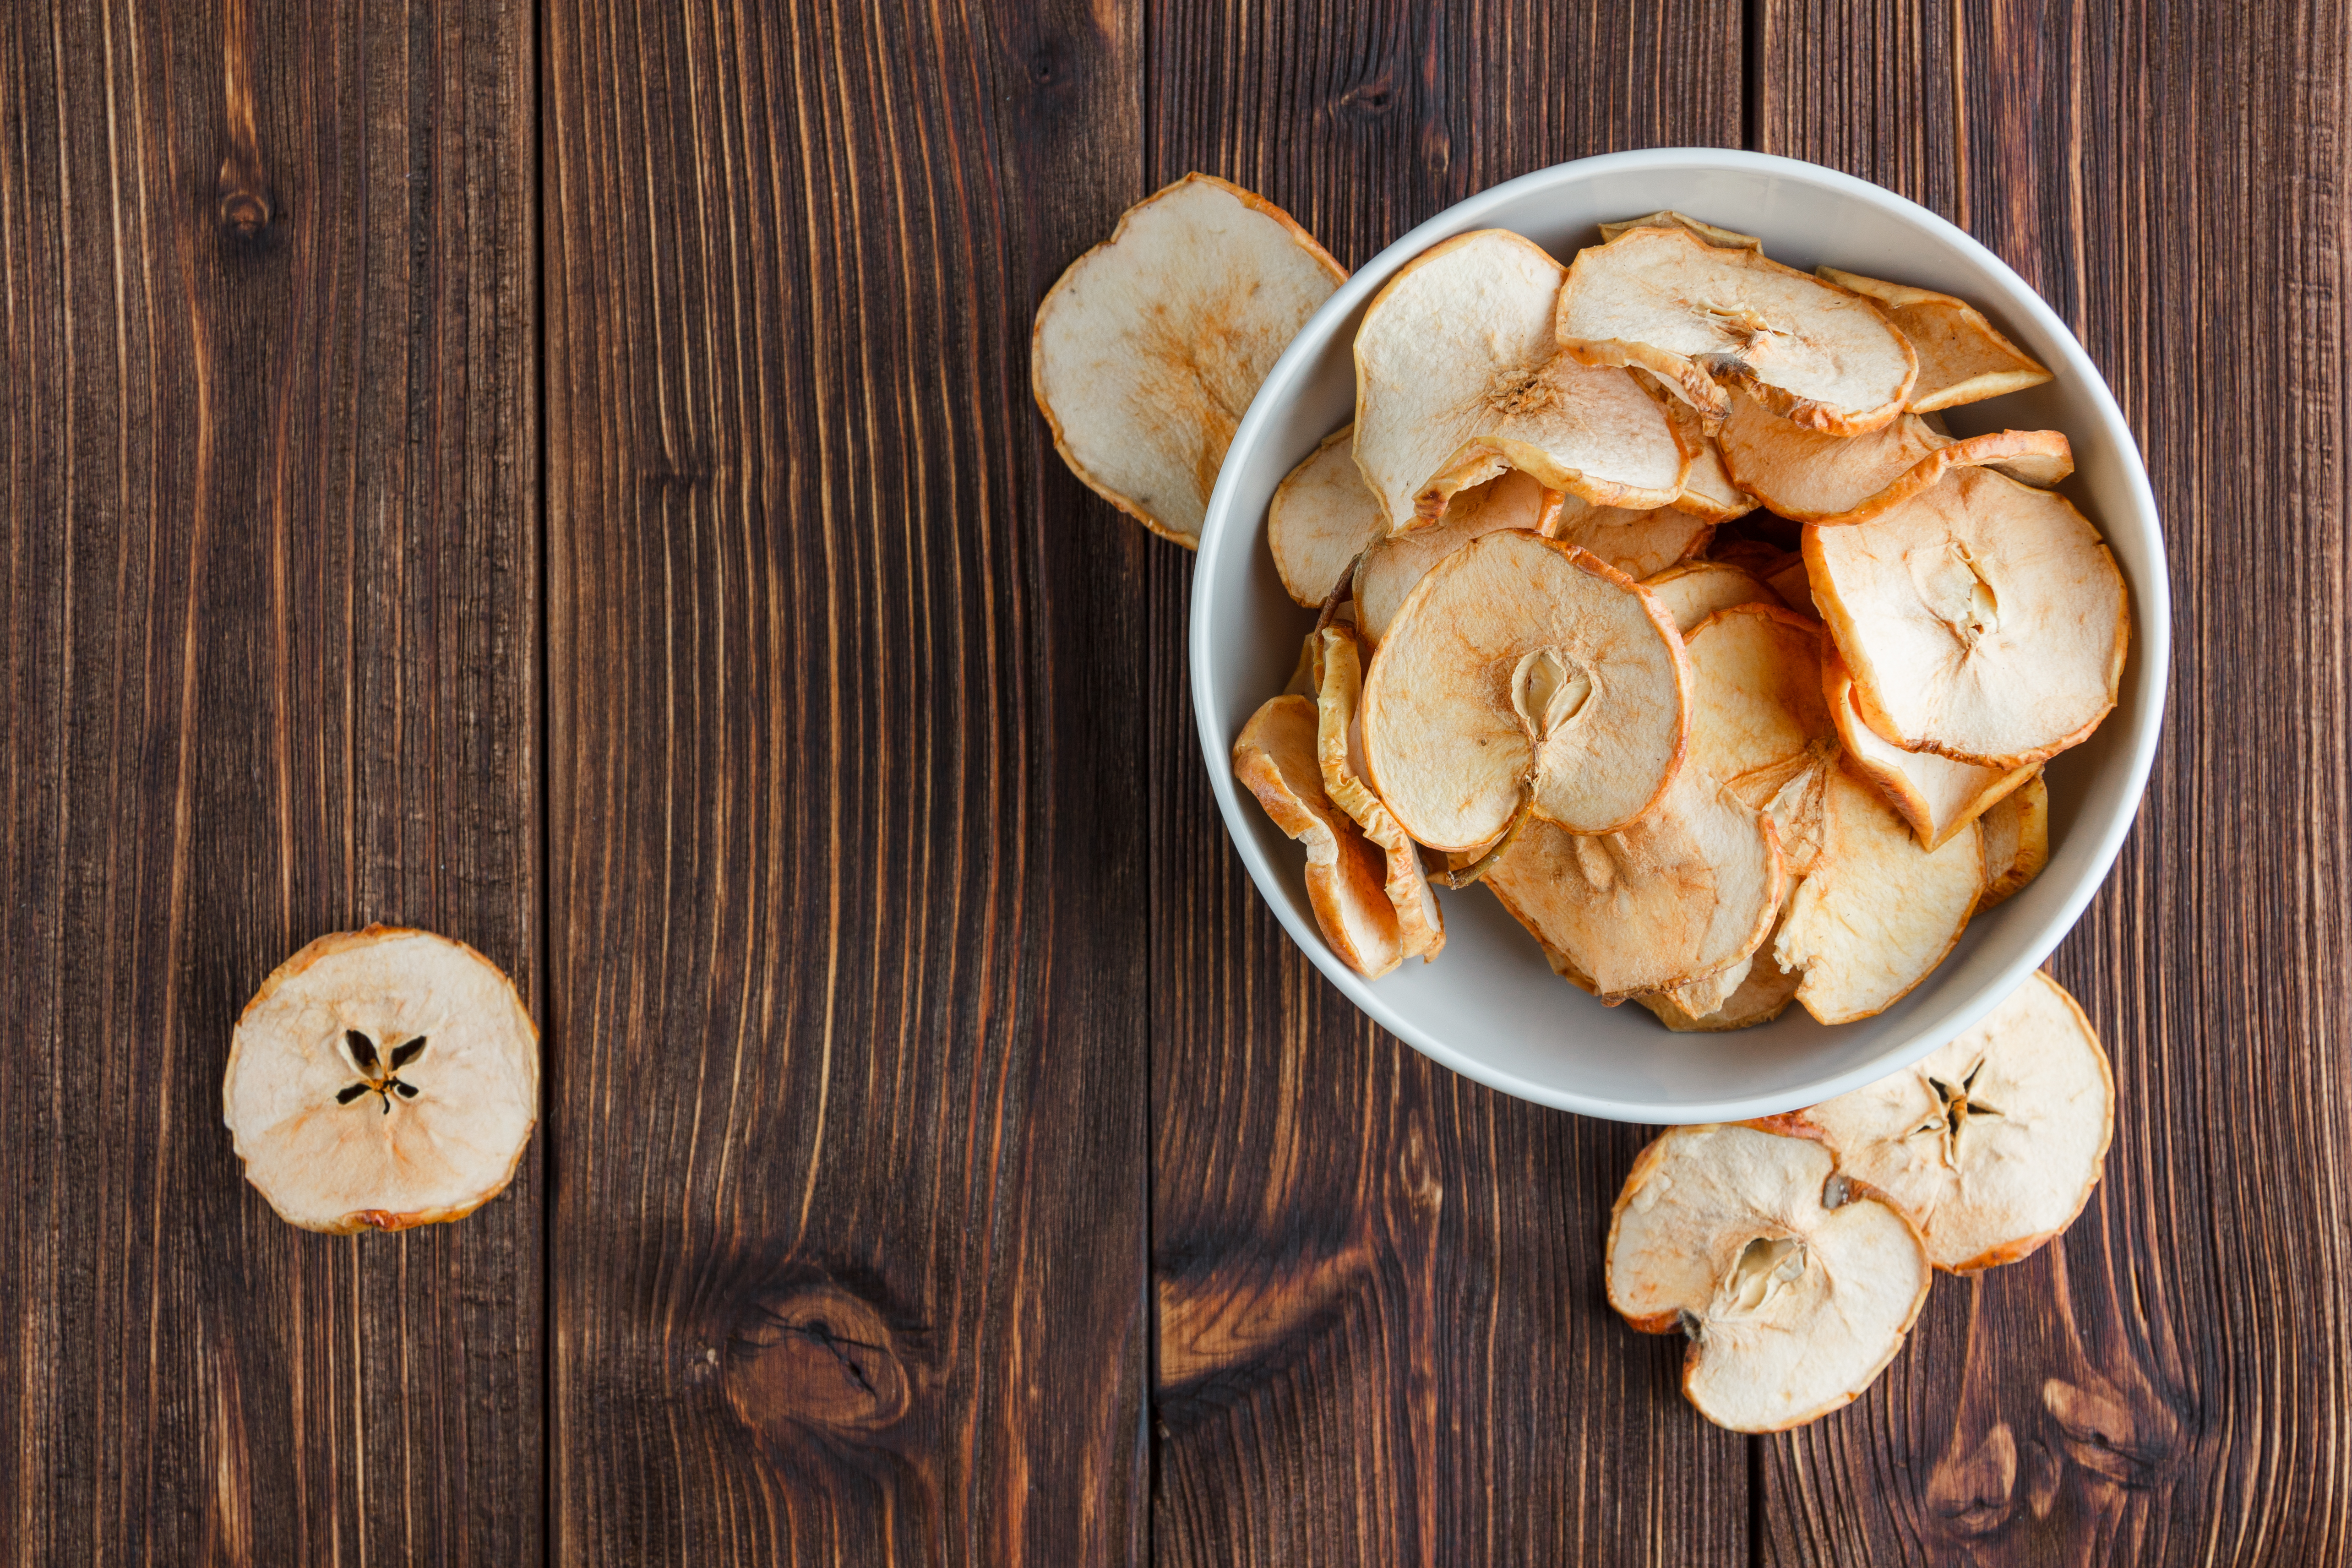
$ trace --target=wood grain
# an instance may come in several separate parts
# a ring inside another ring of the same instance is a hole
[[[1152,667],[1152,1204],[1157,1306],[1155,1560],[1165,1563],[1719,1563],[1748,1556],[1746,1447],[1693,1417],[1676,1394],[1681,1347],[1625,1331],[1606,1310],[1599,1268],[1608,1209],[1643,1133],[1541,1110],[1456,1078],[1368,1026],[1286,941],[1242,872],[1211,799],[1182,678],[1191,556],[1154,545],[1150,563]],[[1150,10],[1150,188],[1198,167],[1281,202],[1350,266],[1443,206],[1499,180],[1575,156],[1643,144],[1738,142],[1741,56],[1736,11],[1679,3],[1614,7],[1311,4],[1271,9],[1188,0]]]
[[[0,1561],[21,1563],[404,1562],[511,1564],[541,1555],[541,1259],[535,1158],[508,1194],[462,1225],[386,1237],[325,1238],[288,1228],[242,1181],[220,1116],[220,1078],[236,1015],[272,967],[311,936],[375,920],[431,925],[476,944],[533,991],[536,961],[536,467],[528,16],[512,6],[241,1],[167,7],[66,0],[0,10],[0,295],[6,639],[0,863],[0,1166],[9,1200],[0,1222]]]
[[[568,1563],[1084,1563],[1144,1555],[1146,957],[1143,670],[1181,638],[1142,619],[1142,535],[1097,515],[1034,421],[1027,386],[1027,323],[1046,286],[1134,195],[1140,165],[1136,13],[1082,5],[712,6],[562,0],[546,8],[552,1017],[564,1061],[553,1080],[556,1557]]]
[[[1906,1354],[1853,1410],[1766,1447],[1767,1559],[1776,1563],[2335,1563],[2352,1549],[2347,1137],[2347,700],[2345,187],[2347,11],[2326,1],[2230,10],[2179,5],[1960,5],[1779,0],[1767,7],[1762,144],[1880,179],[1968,226],[2037,286],[2084,339],[2142,440],[2168,531],[2178,647],[2167,736],[2142,820],[2114,875],[2054,962],[2114,1052],[2121,1109],[2105,1184],[2062,1247],[1973,1286],[1940,1283]]]

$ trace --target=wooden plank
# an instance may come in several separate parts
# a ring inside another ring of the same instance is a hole
[[[1151,559],[1151,614],[1165,650],[1153,665],[1153,1237],[1159,1316],[1154,1541],[1162,1563],[1691,1563],[1744,1559],[1748,1521],[1745,1446],[1696,1419],[1676,1394],[1680,1345],[1630,1333],[1606,1310],[1600,1271],[1608,1210],[1643,1132],[1540,1110],[1455,1078],[1370,1027],[1290,946],[1242,872],[1211,801],[1182,676],[1191,558],[1161,545]],[[1716,6],[1315,5],[1270,9],[1192,0],[1152,9],[1150,184],[1199,167],[1267,194],[1355,265],[1419,220],[1489,184],[1570,157],[1645,144],[1738,141],[1741,42]]]
[[[2113,878],[2053,964],[2110,1043],[2122,1099],[2106,1184],[2063,1246],[1980,1282],[1939,1284],[1907,1352],[1853,1409],[1766,1447],[1767,1556],[1775,1563],[2334,1562],[2347,1552],[2352,1469],[2340,1431],[2352,1371],[2347,1102],[2347,798],[2346,278],[2347,10],[2328,0],[2224,11],[2179,4],[1944,5],[1774,0],[1764,41],[1763,145],[1877,177],[1969,226],[2037,286],[2084,338],[2142,441],[2168,530],[2179,646],[2166,745],[2140,825]]]
[[[565,0],[546,8],[552,1016],[563,1063],[553,1081],[557,1555],[565,1563],[1077,1563],[1141,1552],[1146,984],[1142,668],[1160,649],[1139,616],[1145,542],[1086,508],[1031,414],[1025,353],[1030,313],[1055,275],[1131,199],[1140,166],[1135,15],[1076,3],[923,8],[808,1],[754,8]]]
[[[291,1230],[242,1181],[220,1118],[220,1078],[237,1011],[278,961],[318,933],[383,920],[448,931],[536,984],[536,435],[532,374],[530,41],[527,9],[494,3],[395,5],[252,0],[168,7],[66,0],[0,11],[0,331],[6,335],[0,613],[6,626],[0,876],[0,1125],[7,1206],[0,1221],[0,1560],[14,1563],[534,1562],[542,1554],[541,1256],[536,1156],[508,1195],[459,1225],[389,1237],[327,1238]]]

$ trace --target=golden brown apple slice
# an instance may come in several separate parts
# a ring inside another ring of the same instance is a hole
[[[1486,883],[1566,973],[1571,969],[1604,999],[1674,989],[1717,973],[1754,953],[1769,932],[1786,888],[1780,859],[1769,821],[1696,769],[1685,768],[1651,815],[1620,833],[1578,836],[1537,816],[1522,824],[1486,872]]]
[[[1780,597],[1751,574],[1734,564],[1702,560],[1679,563],[1643,580],[1643,584],[1674,618],[1679,630],[1686,634],[1717,610],[1750,603],[1781,608]]]
[[[1318,752],[1326,793],[1385,855],[1385,888],[1397,916],[1403,954],[1432,960],[1444,946],[1444,935],[1442,917],[1412,841],[1362,778],[1360,731],[1357,718],[1361,679],[1360,647],[1354,630],[1343,625],[1332,625],[1318,633]]]
[[[2004,900],[2031,882],[2045,867],[2050,856],[2048,794],[2040,769],[2034,770],[2024,784],[1989,810],[1982,818],[1989,886],[1978,907],[1980,911]]]
[[[1563,350],[1590,365],[1641,365],[1714,421],[1726,414],[1726,389],[1739,387],[1778,416],[1811,429],[1852,436],[1878,428],[1902,413],[1916,370],[1914,351],[1870,300],[1770,260],[1757,250],[1717,247],[1687,229],[1643,226],[1579,253],[1559,294],[1557,333]]]
[[[1664,405],[1685,447],[1694,454],[1676,508],[1713,524],[1729,522],[1754,510],[1759,503],[1734,482],[1717,438],[1705,431],[1702,415],[1681,399],[1663,393]]]
[[[1734,1431],[1769,1433],[1802,1425],[1853,1401],[1900,1350],[1926,1297],[1933,1273],[1917,1230],[1899,1208],[1866,1186],[1837,1176],[1831,1151],[1818,1142],[1737,1124],[1672,1128],[1642,1152],[1616,1203],[1607,1245],[1607,1294],[1612,1306],[1640,1331],[1688,1335],[1683,1391],[1705,1417]]]
[[[1932,851],[2038,773],[2038,768],[1988,769],[1927,753],[1906,752],[1889,743],[1869,728],[1853,700],[1850,676],[1832,649],[1822,663],[1825,699],[1846,752],[1863,773],[1876,784],[1911,828],[1922,847]],[[1998,874],[1988,847],[1987,874]]]
[[[1906,414],[1876,430],[1858,437],[1827,436],[1793,426],[1742,395],[1736,395],[1718,439],[1718,450],[1734,484],[1779,515],[1799,521],[1863,521],[1928,489],[1954,468],[1992,466],[2022,481],[2047,487],[2072,473],[2071,447],[2064,435],[2053,431],[2001,431],[1955,441],[1916,415]]]
[[[2097,531],[2064,499],[1982,468],[1964,468],[1866,523],[1806,526],[1803,547],[1811,589],[1853,679],[1856,701],[1872,728],[1901,747],[2003,770],[2040,762],[2086,738],[2116,703],[2129,628],[2125,584]]]
[[[1267,542],[1286,590],[1297,603],[1308,607],[1320,606],[1367,546],[1385,534],[1385,520],[1364,485],[1352,456],[1352,426],[1339,429],[1291,471],[1277,489],[1268,509]]]
[[[2076,1001],[2046,974],[2036,971],[1980,1024],[1909,1068],[1800,1114],[1827,1142],[1843,1172],[1882,1192],[1917,1224],[1936,1268],[1964,1274],[2021,1259],[2063,1231],[2083,1210],[2100,1176],[2112,1131],[2115,1089],[2107,1057]]]
[[[1507,530],[1486,534],[1439,561],[1420,581],[1381,637],[1366,680],[1361,719],[1369,782],[1413,838],[1437,850],[1466,849],[1495,839],[1524,805],[1575,832],[1606,832],[1638,820],[1664,792],[1682,759],[1687,679],[1681,638],[1662,609],[1635,583],[1580,550],[1529,533]]]
[[[1085,483],[1157,532],[1188,547],[1195,546],[1211,491],[1235,427],[1266,374],[1308,317],[1345,280],[1346,272],[1282,209],[1223,180],[1192,173],[1127,211],[1110,239],[1077,258],[1038,307],[1032,343],[1032,388],[1065,461]]]
[[[1823,279],[1874,300],[1914,347],[1920,368],[1906,406],[1916,414],[1937,410],[2015,391],[2050,381],[2050,373],[2000,333],[1979,311],[1954,296],[1898,285],[1824,266],[1818,272]]]
[[[247,1177],[283,1219],[300,1228],[337,1234],[400,1229],[461,1218],[504,1189],[517,1170],[535,1124],[539,1085],[539,1037],[511,981],[485,957],[461,943],[427,931],[373,926],[321,937],[298,952],[267,979],[235,1025],[223,1092],[223,1112]]]
[[[1811,871],[1796,890],[1774,945],[1773,957],[1783,969],[1805,971],[1796,999],[1822,1024],[1845,1023],[1874,1016],[1908,994],[1948,952],[1965,927],[1985,883],[1981,848],[1975,823],[1968,824],[1935,852],[1924,851],[1903,821],[1872,786],[1840,767],[1822,774],[1822,837]]]
[[[1435,525],[1381,538],[1362,551],[1351,585],[1359,628],[1375,647],[1410,593],[1433,564],[1473,540],[1501,529],[1543,531],[1562,508],[1562,497],[1519,470],[1508,469],[1491,480],[1454,497],[1443,518]]]
[[[1640,510],[1593,505],[1570,498],[1559,509],[1548,529],[1550,536],[1584,549],[1617,570],[1639,580],[1703,552],[1713,534],[1714,523],[1677,506]]]
[[[1801,973],[1782,973],[1770,956],[1771,939],[1768,937],[1754,952],[1736,965],[1737,983],[1726,996],[1708,1011],[1696,1010],[1708,997],[1684,990],[1637,994],[1634,998],[1673,1032],[1726,1032],[1760,1026],[1775,1019],[1790,1006],[1802,977]]]
[[[1658,507],[1679,495],[1690,460],[1662,407],[1622,369],[1594,369],[1556,351],[1550,318],[1563,269],[1549,255],[1516,234],[1488,229],[1454,237],[1416,258],[1391,279],[1368,308],[1354,343],[1358,392],[1355,446],[1356,458],[1393,532],[1436,521],[1452,496],[1516,467],[1545,486],[1601,504]]]
[[[1270,700],[1254,715],[1234,745],[1234,763],[1237,779],[1254,793],[1277,827],[1307,848],[1306,886],[1320,930],[1342,962],[1371,979],[1395,969],[1404,955],[1397,912],[1386,891],[1384,857],[1325,791],[1318,752],[1318,704],[1305,697],[1286,695]]]

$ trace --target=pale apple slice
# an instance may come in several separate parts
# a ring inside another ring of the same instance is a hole
[[[1675,228],[1688,231],[1714,245],[1733,248],[1760,250],[1762,242],[1759,237],[1727,229],[1672,210],[1661,210],[1640,217],[1604,223],[1599,226],[1603,244],[1612,240],[1628,230],[1639,228]]]
[[[1563,270],[1549,254],[1516,234],[1488,229],[1450,238],[1410,262],[1373,298],[1353,343],[1358,383],[1355,458],[1392,532],[1434,522],[1454,495],[1516,467],[1548,487],[1601,504],[1647,507],[1670,503],[1680,492],[1691,460],[1662,407],[1622,369],[1594,369],[1556,351],[1551,317]]]
[[[1196,545],[1207,502],[1234,431],[1269,369],[1309,316],[1346,279],[1345,270],[1281,208],[1223,180],[1195,173],[1164,188],[1124,214],[1111,238],[1079,257],[1048,291],[1034,319],[1031,361],[1033,391],[1065,461],[1084,482],[1153,531],[1188,547]]]
[[[1396,913],[1403,954],[1434,960],[1445,939],[1442,917],[1412,840],[1362,778],[1361,748],[1358,711],[1361,677],[1361,653],[1356,632],[1345,625],[1331,625],[1318,633],[1318,754],[1326,792],[1385,856],[1385,889]]]
[[[1825,267],[1818,270],[1823,279],[1874,300],[1914,348],[1920,368],[1906,406],[1919,414],[2017,391],[2049,381],[2052,374],[2000,333],[1978,310],[1955,297]]]
[[[1440,560],[1414,588],[1379,643],[1365,685],[1361,722],[1368,780],[1413,839],[1440,851],[1470,848],[1496,837],[1525,805],[1573,832],[1606,832],[1635,822],[1663,795],[1682,760],[1687,679],[1681,638],[1661,607],[1633,581],[1578,549],[1527,532],[1507,530],[1486,534]]]
[[[2031,882],[2046,866],[2050,856],[2048,793],[2040,770],[2036,768],[2025,783],[1986,812],[1982,819],[1989,886],[1979,905],[1979,912],[2004,900]]]
[[[1310,607],[1321,605],[1367,547],[1386,533],[1385,521],[1363,483],[1353,458],[1351,425],[1330,435],[1286,478],[1274,495],[1267,514],[1267,542],[1285,586],[1297,603]]]
[[[1770,816],[1790,876],[1802,878],[1811,870],[1823,837],[1824,776],[1837,767],[1835,731],[1822,689],[1821,631],[1818,626],[1783,609],[1754,604],[1725,608],[1686,634],[1686,653],[1693,673],[1687,763],[1723,781],[1737,797]]]
[[[2078,1003],[2053,980],[2037,970],[1981,1023],[1909,1068],[1800,1114],[1827,1142],[1843,1172],[1882,1192],[1918,1226],[1935,1267],[1966,1274],[2023,1258],[2065,1229],[2083,1210],[2100,1177],[2113,1127],[2115,1087],[2107,1058]]]
[[[505,1189],[520,1163],[537,1119],[540,1059],[537,1032],[511,980],[474,949],[430,931],[373,926],[320,937],[293,955],[266,980],[236,1023],[223,1089],[223,1115],[247,1177],[282,1218],[299,1228],[336,1234],[395,1230],[459,1219]]]
[[[1783,973],[1770,958],[1770,937],[1734,969],[1738,975],[1737,984],[1711,1011],[1693,1011],[1696,1004],[1706,999],[1687,991],[1641,994],[1633,998],[1674,1032],[1726,1032],[1756,1026],[1773,1021],[1791,1005],[1802,973]]]
[[[1922,494],[1862,524],[1806,526],[1803,549],[1813,595],[1853,679],[1856,701],[1873,729],[1902,747],[2004,770],[2040,762],[2086,738],[2116,703],[2129,629],[2125,582],[2095,529],[2064,499],[1982,468],[1961,468]]]
[[[1870,300],[1769,259],[1759,250],[1717,247],[1685,228],[1641,227],[1579,253],[1559,294],[1557,334],[1563,350],[1590,365],[1641,365],[1713,421],[1725,415],[1727,388],[1741,387],[1772,412],[1804,427],[1843,435],[1861,434],[1889,423],[1902,412],[1916,371],[1915,352]]]
[[[2057,483],[2072,472],[2071,447],[2064,435],[2053,431],[2001,431],[1955,441],[1916,415],[1906,414],[1874,431],[1856,437],[1830,436],[1801,428],[1766,410],[1753,399],[1736,393],[1717,445],[1735,485],[1778,515],[1801,521],[1867,520],[1929,488],[1954,468],[1995,466],[2023,482],[2044,486]]]
[[[1782,603],[1774,592],[1748,572],[1730,563],[1701,560],[1679,563],[1644,579],[1643,584],[1672,616],[1679,630],[1686,634],[1717,611],[1748,603],[1780,608]]]
[[[1605,1257],[1609,1303],[1637,1331],[1689,1336],[1683,1382],[1686,1397],[1708,1420],[1737,1432],[1771,1432],[1800,1426],[1848,1404],[1868,1386],[1903,1345],[1934,1277],[1919,1232],[1901,1209],[1866,1186],[1838,1176],[1832,1151],[1819,1142],[1737,1124],[1671,1128],[1640,1154],[1614,1206]]]
[[[1491,480],[1454,497],[1442,520],[1433,526],[1381,537],[1364,549],[1357,563],[1352,584],[1358,627],[1375,647],[1408,595],[1433,564],[1477,537],[1504,529],[1543,532],[1561,510],[1563,498],[1517,469],[1509,469]]]
[[[1664,405],[1685,445],[1694,455],[1681,494],[1674,506],[1715,525],[1734,521],[1756,510],[1759,502],[1734,482],[1717,438],[1706,432],[1704,417],[1686,402],[1661,392]]]
[[[1492,864],[1485,882],[1554,960],[1555,969],[1580,973],[1595,993],[1608,999],[1685,986],[1748,958],[1768,937],[1785,892],[1785,879],[1770,822],[1697,770],[1685,767],[1652,814],[1620,833],[1579,836],[1538,816],[1524,822]]]
[[[1825,698],[1840,738],[1855,765],[1878,787],[1908,825],[1923,848],[1932,851],[2039,773],[2037,768],[1988,769],[1928,753],[1904,752],[1871,731],[1853,700],[1850,676],[1832,648],[1822,663]],[[1987,868],[1989,877],[1999,873],[1988,845]]]
[[[1570,498],[1559,510],[1547,531],[1550,536],[1582,548],[1629,576],[1645,578],[1704,552],[1713,534],[1714,523],[1678,506],[1638,510],[1593,505]]]
[[[1318,704],[1305,697],[1286,695],[1272,699],[1257,710],[1235,742],[1233,754],[1236,778],[1254,794],[1281,831],[1306,847],[1306,888],[1320,930],[1337,955],[1359,973],[1374,979],[1396,968],[1405,955],[1397,912],[1386,890],[1384,855],[1329,797],[1323,784],[1318,749]]]
[[[1810,873],[1793,895],[1772,952],[1782,969],[1805,971],[1796,999],[1823,1025],[1850,1022],[1881,1013],[1917,985],[1958,941],[1985,882],[1978,826],[1971,821],[1933,853],[1921,848],[1906,826],[1874,787],[1841,767],[1822,773],[1822,840]]]

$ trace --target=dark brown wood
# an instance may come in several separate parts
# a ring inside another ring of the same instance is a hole
[[[1101,515],[1054,457],[1027,391],[1028,321],[1046,286],[1135,196],[1141,174],[1137,13],[1082,5],[709,6],[559,0],[545,10],[552,935],[556,1557],[569,1563],[1085,1563],[1144,1554],[1146,954],[1143,670],[1175,655],[1182,632],[1144,616],[1141,532]]]
[[[291,1230],[242,1182],[221,1117],[221,1074],[238,1010],[277,963],[318,933],[378,921],[429,925],[476,944],[532,992],[537,973],[537,478],[528,13],[502,4],[395,5],[252,0],[162,7],[69,0],[0,10],[0,335],[5,657],[0,867],[0,1561],[16,1563],[530,1563],[542,1555],[541,1249],[535,1156],[508,1194],[457,1227],[339,1239]]]
[[[1959,220],[2012,263],[2077,328],[2142,440],[2168,534],[2178,647],[2167,739],[2141,823],[2108,885],[2053,964],[2111,1045],[2121,1105],[2106,1183],[2061,1247],[1974,1284],[1939,1282],[1906,1352],[1853,1409],[1764,1448],[1768,1559],[1776,1563],[2328,1563],[2352,1551],[2352,1461],[2340,1438],[2352,1360],[2346,1250],[2347,968],[2347,651],[2346,191],[2347,13],[2328,0],[2262,7],[2090,3],[1972,5],[1780,1],[1767,7],[1762,144],[1879,179]]]
[[[1212,804],[1182,677],[1191,556],[1154,544],[1151,558],[1152,713],[1153,1240],[1158,1313],[1154,1545],[1161,1563],[1706,1563],[1745,1561],[1748,1522],[1746,1445],[1695,1419],[1676,1394],[1680,1345],[1630,1333],[1606,1310],[1599,1269],[1608,1209],[1643,1133],[1534,1108],[1454,1077],[1372,1028],[1298,955],[1248,883]],[[1738,9],[1675,3],[1613,7],[1317,4],[1273,9],[1188,0],[1150,9],[1150,186],[1198,168],[1233,179],[1281,203],[1351,266],[1433,212],[1492,183],[1570,157],[1645,144],[1738,142],[1741,58]]]

